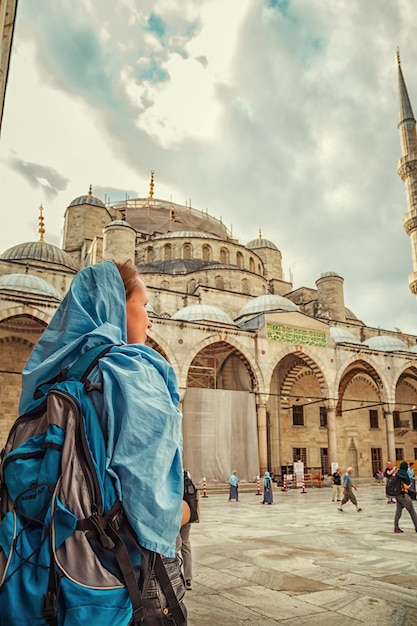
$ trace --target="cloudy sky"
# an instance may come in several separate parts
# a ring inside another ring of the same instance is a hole
[[[401,224],[406,205],[404,186],[396,171],[396,162],[401,155],[398,128],[398,72],[394,53],[399,47],[403,71],[414,110],[417,114],[417,3],[406,0],[120,0],[19,0],[7,95],[0,140],[0,184],[5,221],[0,231],[0,252],[14,244],[37,239],[38,206],[43,204],[47,241],[60,246],[65,207],[92,184],[94,195],[114,201],[128,197],[147,197],[150,170],[155,170],[155,196],[210,212],[222,220],[243,244],[257,236],[259,229],[281,249],[286,280],[293,276],[294,288],[313,287],[322,272],[335,271],[345,279],[345,304],[370,326],[417,333],[417,302],[408,289],[408,275],[412,270],[410,242]]]

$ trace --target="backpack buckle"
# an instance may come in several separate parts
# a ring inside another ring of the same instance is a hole
[[[57,613],[56,598],[56,594],[50,591],[49,591],[43,596],[42,609],[42,614],[46,621],[49,626],[58,626]]]

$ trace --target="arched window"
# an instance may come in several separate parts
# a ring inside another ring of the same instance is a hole
[[[152,246],[150,246],[146,248],[145,255],[145,263],[149,263],[153,262],[154,258],[154,250]]]
[[[218,289],[224,289],[224,280],[222,276],[220,275],[219,275],[215,277],[215,287]]]
[[[160,287],[162,289],[169,289],[169,285],[168,281],[165,281],[165,280],[161,282]]]
[[[182,252],[183,259],[191,259],[192,257],[192,249],[191,244],[187,243],[186,243],[183,245]]]
[[[236,264],[238,268],[243,269],[244,267],[243,256],[241,252],[239,250],[236,254]]]
[[[163,250],[163,256],[165,261],[167,260],[171,260],[172,256],[172,248],[171,244],[165,244]]]
[[[187,293],[192,294],[193,294],[196,288],[197,284],[195,279],[191,279],[187,284]]]
[[[222,247],[220,251],[220,262],[224,264],[228,264],[229,262],[229,252],[227,248],[223,247]]]
[[[249,268],[250,272],[255,273],[255,263],[253,257],[250,257],[249,262]]]
[[[248,279],[247,278],[243,278],[245,279],[242,279],[242,292],[246,294],[249,294],[250,292],[250,284]]]
[[[258,274],[261,275],[262,275],[262,271],[261,266],[258,262]]]
[[[211,248],[209,245],[205,244],[202,248],[202,257],[204,261],[211,261],[212,257],[212,253]]]

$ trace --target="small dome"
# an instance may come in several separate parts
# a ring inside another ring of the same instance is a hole
[[[250,241],[246,244],[246,248],[254,250],[262,248],[267,248],[271,249],[276,250],[278,251],[278,247],[271,241],[262,237],[258,237],[258,238]]]
[[[116,226],[128,228],[134,230],[135,230],[127,221],[123,220],[114,220],[108,224],[104,227],[104,231],[105,230],[111,227]]]
[[[78,270],[71,256],[61,249],[54,245],[43,242],[27,242],[25,243],[19,244],[8,249],[0,255],[0,259],[4,260],[27,261],[33,260],[62,266],[74,270]]]
[[[339,343],[344,343],[361,344],[361,342],[356,338],[352,332],[345,328],[341,327],[330,327],[330,335],[333,340],[336,344]]]
[[[54,299],[58,301],[62,301],[62,297],[58,290],[52,285],[39,277],[28,274],[11,274],[0,277],[0,292],[8,292],[12,291],[17,292],[21,292]]]
[[[345,313],[346,319],[352,319],[356,320],[357,318],[357,317],[349,308],[345,307]]]
[[[299,307],[294,303],[285,297],[274,294],[268,294],[257,297],[245,304],[239,313],[236,319],[244,316],[253,315],[253,316],[262,313],[276,311],[300,311]]]
[[[405,351],[409,352],[410,349],[405,342],[398,338],[391,336],[383,335],[379,335],[370,338],[364,341],[363,344],[372,349],[379,350],[387,352],[400,351]]]
[[[68,205],[69,207],[82,205],[86,204],[103,208],[106,208],[102,200],[92,194],[90,186],[90,192],[86,195],[80,196],[76,198]]]
[[[158,240],[170,238],[195,238],[216,239],[220,239],[218,236],[208,233],[197,231],[171,231],[155,236],[154,240]]]
[[[171,319],[187,321],[211,321],[218,322],[222,324],[228,324],[235,325],[233,320],[220,308],[213,306],[198,304],[188,306],[181,309],[171,316]]]

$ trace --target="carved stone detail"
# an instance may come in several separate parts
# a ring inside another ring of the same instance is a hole
[[[402,180],[404,181],[409,177],[413,175],[417,175],[417,160],[409,160],[411,161],[406,161],[402,163],[398,166],[398,173]]]
[[[417,229],[417,215],[414,215],[410,213],[408,213],[404,215],[403,220],[403,226],[407,234],[409,235],[414,231]]]

